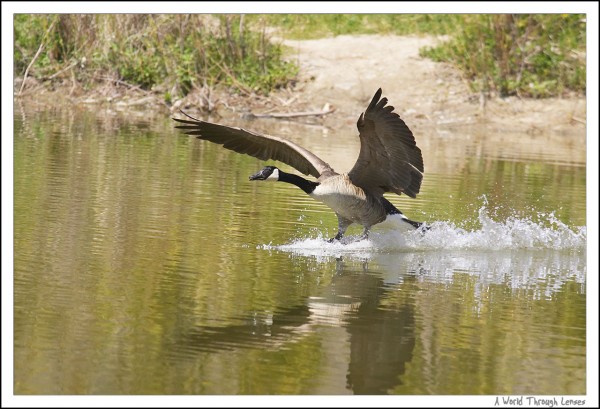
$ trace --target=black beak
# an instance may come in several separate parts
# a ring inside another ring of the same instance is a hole
[[[273,173],[276,169],[276,168],[272,166],[269,166],[265,167],[255,174],[249,177],[249,180],[267,180]]]
[[[267,176],[264,175],[265,171],[265,169],[263,169],[261,170],[255,174],[250,176],[249,179],[250,181],[257,180],[265,180]]]

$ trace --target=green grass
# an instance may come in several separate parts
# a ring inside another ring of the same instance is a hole
[[[450,34],[462,20],[463,15],[421,14],[271,14],[269,15],[248,15],[249,21],[259,25],[265,24],[269,26],[278,27],[288,38],[301,39],[310,39],[349,34],[394,34],[398,35],[419,34]]]
[[[450,41],[439,46],[422,50],[421,54],[437,61],[447,61],[459,67],[470,81],[473,91],[486,93],[495,92],[502,96],[515,95],[539,98],[562,95],[568,92],[585,93],[586,85],[586,66],[585,61],[586,39],[585,32],[586,28],[585,15],[556,15],[472,15],[464,17],[464,23],[460,25]]]
[[[297,67],[283,59],[281,47],[270,42],[264,30],[248,30],[241,15],[214,16],[196,15],[16,15],[14,20],[15,48],[15,76],[22,76],[35,55],[41,43],[45,46],[28,74],[38,79],[47,80],[58,72],[72,66],[69,70],[78,81],[87,86],[107,78],[114,78],[147,90],[155,89],[164,90],[166,100],[172,99],[173,92],[185,96],[192,88],[207,85],[223,84],[243,93],[267,93],[271,90],[287,84],[294,79],[297,73]]]

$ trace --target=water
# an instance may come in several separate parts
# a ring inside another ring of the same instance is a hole
[[[14,384],[15,394],[251,394],[425,394],[586,394],[586,302],[585,135],[500,135],[484,127],[455,129],[413,128],[425,159],[425,177],[419,198],[389,197],[410,218],[428,223],[428,232],[401,232],[402,223],[393,218],[374,228],[369,239],[343,245],[325,241],[336,233],[337,221],[332,212],[290,185],[247,181],[266,163],[178,134],[169,119],[109,111],[15,110],[14,165]],[[343,172],[351,167],[359,149],[352,123],[338,130],[277,121],[236,122],[236,125],[297,140]],[[361,227],[349,228],[350,239],[359,237]]]

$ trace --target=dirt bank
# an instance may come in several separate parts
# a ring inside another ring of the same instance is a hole
[[[297,62],[301,68],[300,79],[294,87],[274,92],[269,98],[258,96],[232,96],[223,91],[197,91],[168,107],[162,102],[163,92],[146,92],[123,83],[116,87],[109,82],[91,91],[82,89],[66,80],[63,86],[50,90],[29,79],[24,89],[22,100],[44,105],[56,105],[63,97],[65,102],[88,106],[93,109],[100,104],[119,110],[148,110],[152,107],[167,113],[181,107],[210,107],[225,116],[243,113],[312,112],[322,110],[327,103],[335,111],[325,116],[300,120],[318,122],[328,126],[344,126],[355,121],[378,87],[382,87],[400,115],[413,125],[427,127],[459,126],[484,122],[495,128],[525,132],[552,131],[585,134],[586,107],[585,97],[559,98],[533,100],[514,97],[505,99],[495,98],[484,100],[472,92],[458,70],[447,64],[434,62],[419,56],[419,48],[435,44],[438,40],[432,37],[414,37],[369,35],[351,36],[347,35],[315,40],[280,40],[289,48],[289,58]],[[15,83],[15,95],[19,90],[21,85],[18,79]]]
[[[398,113],[412,123],[435,126],[469,124],[483,121],[493,126],[530,132],[538,130],[548,130],[585,132],[586,105],[584,97],[558,98],[535,100],[513,97],[504,99],[496,98],[485,100],[472,92],[458,70],[447,64],[434,62],[418,55],[421,47],[434,45],[438,40],[432,37],[412,37],[364,35],[297,41],[288,40],[283,43],[295,50],[291,57],[300,64],[302,78],[306,81],[303,86],[303,98],[308,99],[317,107],[330,102],[337,110],[337,115],[354,120],[378,87],[382,87],[385,95],[391,99]]]

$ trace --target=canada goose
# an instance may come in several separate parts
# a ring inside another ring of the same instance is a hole
[[[338,219],[338,233],[330,241],[341,239],[350,225],[356,222],[364,227],[362,238],[367,238],[371,227],[385,220],[387,216],[397,214],[415,229],[420,227],[422,223],[410,220],[382,195],[386,192],[402,193],[414,198],[419,193],[424,171],[421,150],[417,147],[413,134],[391,106],[386,106],[388,99],[381,97],[383,91],[379,88],[366,110],[357,121],[361,146],[357,161],[348,173],[338,174],[325,162],[309,151],[290,141],[280,137],[264,135],[239,128],[221,125],[198,120],[184,113],[189,119],[172,119],[183,124],[176,126],[187,134],[222,145],[228,149],[264,160],[276,160],[286,163],[301,172],[316,177],[317,181],[308,180],[300,176],[284,172],[274,166],[267,166],[248,178],[252,180],[278,181],[294,184],[315,199],[324,203],[334,210]]]

